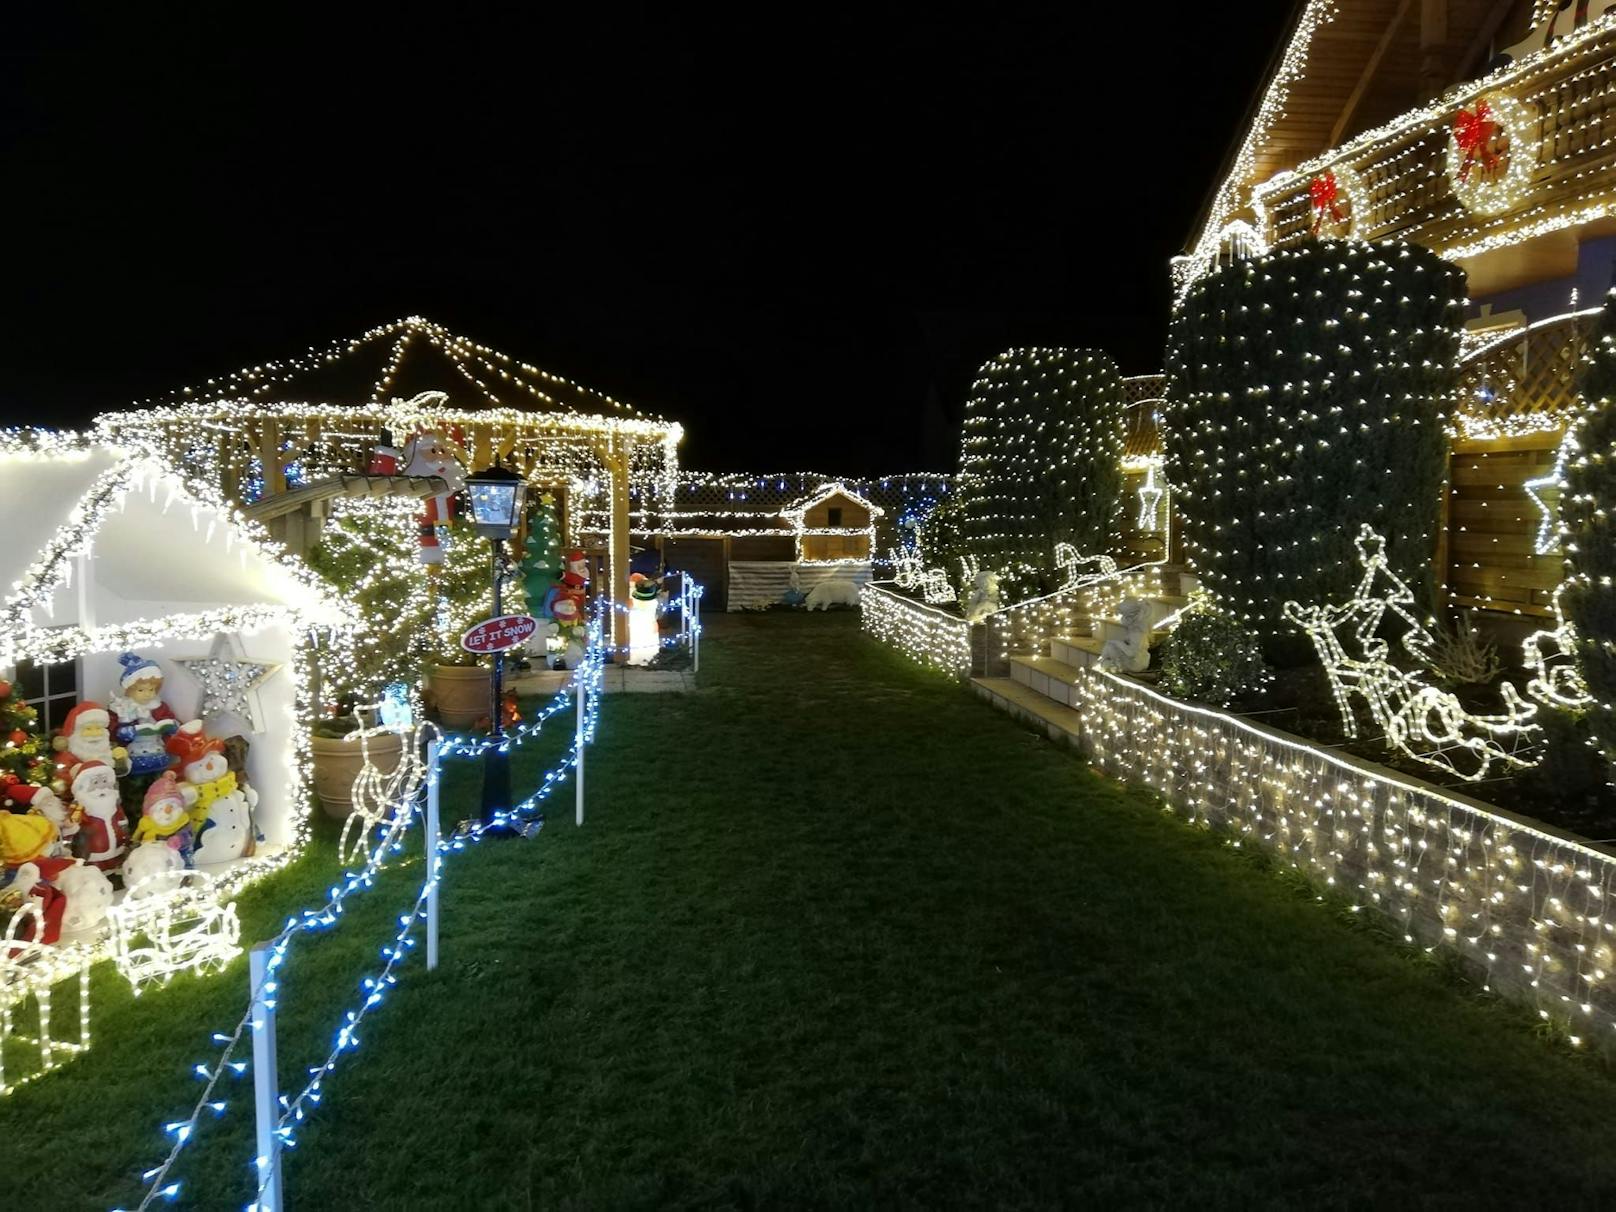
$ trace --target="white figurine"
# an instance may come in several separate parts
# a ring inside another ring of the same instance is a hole
[[[1114,671],[1133,673],[1142,672],[1149,667],[1149,637],[1153,622],[1153,608],[1150,602],[1135,598],[1125,598],[1119,606],[1119,618],[1125,630],[1124,638],[1107,640],[1101,649],[1101,666]]]
[[[859,589],[853,582],[845,580],[825,580],[814,586],[807,596],[806,608],[810,610],[825,610],[834,604],[857,606],[859,602]]]

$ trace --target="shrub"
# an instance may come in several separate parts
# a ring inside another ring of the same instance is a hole
[[[963,532],[967,551],[978,558],[983,569],[998,571],[1007,604],[1054,589],[1061,579],[1052,562],[1055,543],[1069,542],[1083,554],[1105,554],[1115,545],[1120,523],[1123,388],[1114,362],[1098,351],[1036,348],[1008,350],[981,367],[963,422],[959,491],[963,499]]]
[[[1449,685],[1484,685],[1489,683],[1502,671],[1496,644],[1476,629],[1468,614],[1461,614],[1454,623],[1433,629],[1433,645],[1430,651],[1429,666],[1441,681]]]
[[[1611,516],[1616,507],[1616,290],[1607,296],[1597,336],[1584,365],[1581,409],[1570,431],[1574,450],[1567,462],[1560,509],[1565,531],[1567,579],[1560,598],[1562,610],[1577,632],[1576,661],[1593,700],[1586,721],[1597,746],[1609,763],[1616,764],[1616,615],[1616,530]]]
[[[1206,607],[1186,613],[1166,641],[1163,654],[1161,684],[1171,694],[1226,706],[1242,693],[1261,688],[1268,681],[1268,672],[1263,660],[1260,640],[1246,625],[1229,613]]]
[[[1435,579],[1429,574],[1447,449],[1444,424],[1456,387],[1463,274],[1427,250],[1407,245],[1321,241],[1226,266],[1195,284],[1173,318],[1167,360],[1166,461],[1189,560],[1222,607],[1250,621],[1264,637],[1284,633],[1280,609],[1287,597],[1308,604],[1348,596],[1360,573],[1352,543],[1365,521],[1386,537],[1392,567],[1432,604]]]

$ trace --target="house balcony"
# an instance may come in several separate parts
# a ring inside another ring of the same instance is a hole
[[[1616,230],[1616,26],[1608,19],[1592,25],[1522,63],[1450,90],[1445,96],[1259,184],[1252,194],[1259,229],[1270,248],[1292,246],[1320,234],[1370,240],[1397,239],[1419,244],[1461,264],[1469,273],[1472,298],[1573,273],[1580,241]]]

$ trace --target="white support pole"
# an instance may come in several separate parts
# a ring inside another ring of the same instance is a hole
[[[270,951],[269,944],[260,944],[249,951],[250,992],[257,1158],[268,1159],[267,1172],[260,1171],[261,1191],[255,1212],[282,1212],[282,1182],[281,1155],[275,1131],[279,1116],[278,1078],[274,998],[267,989]]]
[[[587,705],[586,673],[590,663],[587,659],[580,668],[575,678],[576,687],[575,728],[576,763],[574,775],[576,799],[575,824],[581,827],[584,821],[585,737],[585,720]]]
[[[432,972],[438,966],[439,935],[439,882],[441,867],[440,795],[440,774],[439,755],[441,740],[436,737],[429,742],[427,750],[427,767],[426,841],[428,849],[428,873],[430,882],[427,897],[427,969]]]
[[[692,674],[699,673],[700,600],[701,596],[699,591],[693,595],[692,603],[694,611],[694,620],[692,628]]]

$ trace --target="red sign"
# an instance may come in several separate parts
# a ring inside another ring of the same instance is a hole
[[[534,617],[526,615],[508,615],[491,619],[478,624],[464,633],[461,640],[462,647],[473,653],[492,653],[518,647],[536,631],[537,621]]]

